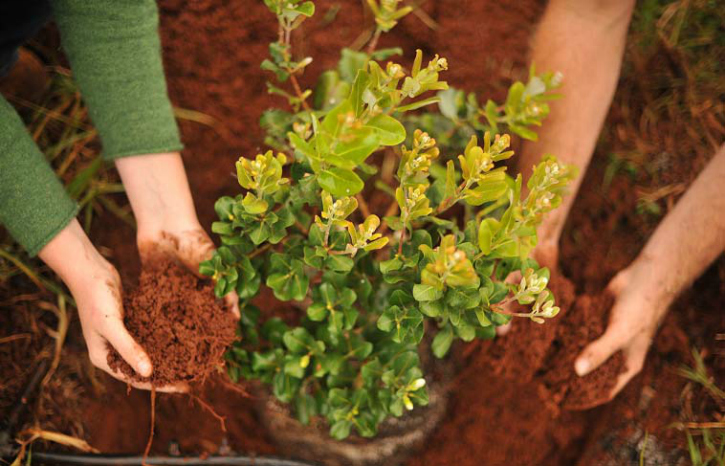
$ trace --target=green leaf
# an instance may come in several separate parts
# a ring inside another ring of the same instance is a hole
[[[294,396],[294,393],[299,389],[300,380],[291,377],[281,370],[280,372],[276,373],[273,379],[273,394],[281,401],[287,403],[291,402]]]
[[[403,49],[399,47],[393,47],[391,48],[387,48],[379,49],[373,52],[371,56],[375,60],[382,61],[394,56],[403,54]]]
[[[312,159],[317,159],[319,158],[317,154],[310,144],[295,133],[289,132],[287,135],[293,147],[309,158]]]
[[[224,235],[228,236],[234,234],[234,228],[231,222],[223,221],[212,222],[212,232],[219,235]]]
[[[271,233],[271,229],[266,222],[260,222],[249,232],[249,236],[252,241],[256,246],[260,244],[268,239]]]
[[[398,107],[396,110],[401,113],[414,110],[433,104],[440,102],[440,97],[430,97],[410,104]]]
[[[311,418],[317,415],[317,405],[315,399],[310,394],[303,393],[296,397],[295,402],[296,414],[298,419],[302,424],[307,425],[309,424]]]
[[[461,91],[454,88],[451,88],[441,91],[437,94],[440,99],[439,104],[439,108],[442,115],[452,120],[458,120],[458,108],[464,105],[463,99],[464,93]]]
[[[296,12],[307,17],[313,16],[315,11],[315,4],[311,1],[307,1],[294,8]]]
[[[283,338],[284,343],[287,348],[294,353],[306,353],[312,351],[315,344],[315,341],[311,334],[304,328],[299,327],[284,333]]]
[[[415,284],[413,288],[413,295],[416,300],[420,302],[433,301],[440,299],[442,296],[442,292],[433,286],[424,284]]]
[[[352,196],[358,193],[363,189],[364,185],[363,181],[353,171],[337,167],[335,167],[322,171],[318,176],[318,182],[321,188],[331,193],[333,196],[340,197]]]
[[[253,193],[247,192],[242,202],[243,207],[249,214],[256,215],[266,212],[268,208],[268,203],[262,199],[258,199]]]
[[[352,421],[342,419],[333,423],[330,429],[330,435],[334,438],[338,440],[342,440],[346,438],[350,435],[350,431],[352,426]]]
[[[443,310],[443,307],[440,301],[434,301],[430,302],[420,302],[420,312],[429,317],[434,318],[440,316]]]
[[[403,263],[397,256],[395,258],[388,260],[380,262],[380,270],[383,275],[402,269]]]
[[[450,326],[446,325],[443,329],[438,332],[435,337],[432,344],[432,350],[435,356],[439,359],[445,357],[449,350],[452,344],[453,340],[453,333]]]
[[[307,309],[307,314],[310,319],[317,322],[324,320],[328,312],[326,305],[323,303],[312,303]]]
[[[367,53],[359,52],[345,47],[341,52],[341,58],[338,65],[338,69],[343,80],[350,82],[353,82],[357,74],[358,70],[364,69],[368,59]]]
[[[274,73],[279,81],[286,81],[289,77],[289,73],[282,69],[278,65],[267,59],[266,59],[261,63],[260,68],[263,70],[270,71]]]
[[[372,118],[366,125],[374,128],[377,132],[380,144],[386,146],[393,146],[402,143],[406,137],[406,131],[404,126],[396,119],[383,113]]]
[[[459,309],[472,309],[480,304],[481,296],[477,287],[458,287],[454,288],[451,288],[446,292],[445,301],[450,308]]]
[[[386,311],[378,318],[377,324],[377,328],[385,332],[389,332],[393,329],[394,323],[394,318],[392,314]]]
[[[345,123],[347,114],[352,113],[352,106],[350,100],[345,100],[339,105],[328,112],[320,125],[320,130],[323,131],[332,138],[336,138],[340,133]]]
[[[284,366],[284,372],[288,375],[295,378],[300,379],[304,377],[305,373],[305,369],[301,362],[302,357],[295,357],[289,356]]]
[[[363,94],[367,88],[369,81],[369,74],[362,69],[358,71],[350,93],[349,99],[356,117],[360,116],[364,108]]]
[[[349,272],[353,268],[354,264],[354,260],[347,256],[339,255],[329,255],[325,261],[325,265],[330,269],[339,272]]]
[[[474,188],[467,190],[465,199],[467,203],[474,206],[478,206],[484,203],[497,200],[507,193],[509,189],[508,185],[505,180],[487,180]]]
[[[443,199],[450,199],[454,198],[457,188],[455,167],[453,160],[448,160],[446,167],[446,174],[445,187],[444,192]]]
[[[346,140],[340,141],[336,144],[332,153],[325,155],[324,159],[332,164],[342,168],[353,169],[363,162],[374,152],[380,147],[380,137],[374,128],[368,127],[363,127],[344,135]]]
[[[492,237],[497,233],[500,225],[496,219],[488,218],[482,221],[479,227],[478,234],[478,244],[481,251],[484,255],[490,254],[491,250]]]
[[[532,141],[538,141],[538,136],[536,132],[524,126],[518,125],[513,125],[513,124],[509,126],[511,131],[523,138]]]

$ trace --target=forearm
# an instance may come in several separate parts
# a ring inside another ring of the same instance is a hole
[[[156,238],[163,230],[178,231],[191,230],[199,227],[187,178],[180,154],[177,152],[147,155],[117,159],[115,163],[124,185],[137,221],[139,238]]]
[[[725,195],[722,188],[725,183],[725,145],[723,145],[715,156],[671,211],[660,224],[635,262],[634,268],[647,277],[648,291],[653,297],[667,306],[709,266],[725,249]]]
[[[571,195],[566,197],[560,207],[548,216],[542,228],[542,236],[557,241],[594,150],[596,142],[612,100],[618,80],[628,27],[635,0],[614,1],[576,0],[550,0],[533,40],[531,60],[539,70],[562,72],[564,78],[561,90],[562,99],[551,102],[551,112],[539,133],[539,141],[525,143],[518,164],[519,171],[526,177],[543,154],[552,153],[562,162],[579,166],[579,176],[571,184]]]

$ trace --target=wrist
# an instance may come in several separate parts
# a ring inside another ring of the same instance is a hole
[[[198,228],[199,224],[195,210],[181,156],[177,153],[151,154],[124,158],[116,160],[116,166],[123,182],[137,222],[138,236],[146,238],[156,238],[164,231],[181,231]]]
[[[665,313],[676,297],[679,291],[672,282],[671,279],[674,275],[669,268],[654,256],[642,252],[626,270],[621,279],[617,277],[623,284],[632,287],[644,296],[649,305],[658,315],[658,319]]]
[[[114,271],[113,267],[96,249],[76,219],[74,219],[49,242],[39,253],[39,257],[59,276],[72,292],[77,289],[82,289],[88,282],[112,275]]]

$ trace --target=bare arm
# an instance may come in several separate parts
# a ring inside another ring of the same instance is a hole
[[[571,183],[572,194],[566,197],[560,207],[548,215],[539,230],[540,246],[537,250],[539,260],[549,266],[555,266],[558,254],[558,241],[565,222],[593,152],[617,85],[628,27],[635,0],[550,0],[533,40],[531,59],[539,70],[561,72],[564,77],[561,92],[564,98],[551,103],[551,113],[539,134],[539,141],[525,143],[519,162],[519,170],[526,178],[544,153],[554,154],[563,162],[576,165],[581,170],[578,178]]]
[[[616,394],[629,380],[641,370],[649,346],[659,324],[673,300],[703,272],[725,249],[725,194],[722,189],[725,182],[725,144],[715,156],[670,213],[666,216],[635,261],[613,279],[609,286],[616,299],[611,315],[609,325],[603,336],[588,346],[576,362],[575,368],[578,375],[585,375],[600,365],[618,350],[623,350],[627,363],[627,370],[619,378],[612,395]]]

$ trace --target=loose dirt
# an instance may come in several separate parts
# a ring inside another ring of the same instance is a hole
[[[600,294],[614,274],[633,261],[654,226],[635,214],[638,198],[634,182],[618,175],[607,189],[602,188],[608,152],[596,153],[564,233],[561,254],[562,273],[572,282],[554,278],[551,284],[563,313],[544,325],[518,320],[507,337],[475,346],[453,384],[449,414],[423,450],[409,464],[419,466],[535,465],[540,466],[597,465],[605,450],[635,432],[648,432],[668,448],[682,447],[683,433],[666,427],[681,417],[680,395],[687,384],[674,371],[680,364],[689,363],[690,337],[700,347],[713,348],[715,335],[725,329],[720,304],[725,294],[725,267],[715,265],[687,296],[676,303],[655,340],[644,369],[615,400],[603,407],[581,411],[569,410],[599,399],[612,384],[611,377],[623,368],[619,357],[609,362],[602,372],[581,380],[574,377],[571,362],[584,344],[603,332],[608,306]],[[209,226],[214,219],[213,202],[220,196],[238,192],[232,164],[241,155],[251,156],[263,149],[258,120],[262,110],[284,102],[266,93],[266,76],[258,67],[277,28],[262,2],[161,0],[161,31],[170,96],[176,106],[203,112],[218,121],[214,128],[183,120],[180,124],[186,148],[183,154],[201,223]],[[436,30],[426,29],[415,16],[406,17],[390,36],[383,37],[381,47],[402,45],[407,65],[416,47],[448,58],[451,69],[446,78],[455,86],[500,99],[512,78],[525,77],[529,37],[545,3],[541,1],[504,2],[469,0],[428,0],[425,11],[441,26]],[[221,431],[218,420],[190,398],[160,394],[157,403],[156,433],[152,451],[163,454],[178,451],[188,454],[236,451],[263,454],[275,453],[252,408],[259,400],[244,397],[212,380],[199,395],[226,419],[227,433]],[[64,392],[81,400],[86,409],[64,412],[64,418],[81,418],[86,438],[96,447],[108,453],[142,452],[148,437],[149,394],[133,390],[128,396],[124,385],[100,373],[99,390]],[[302,82],[310,87],[320,70],[334,65],[338,57],[328,51],[352,43],[371,22],[361,13],[359,1],[319,0],[317,18],[307,26],[297,53],[316,58]],[[124,279],[138,273],[133,231],[106,214],[91,233],[95,243],[110,252]],[[608,143],[632,151],[631,141],[640,138],[637,122],[627,121],[621,106],[616,104],[609,119],[624,136]],[[689,157],[669,157],[679,165],[668,167],[668,179],[689,182],[693,171]],[[707,362],[723,385],[725,358],[708,357]],[[659,141],[655,133],[641,152],[653,153]],[[323,19],[338,3],[343,9],[328,22]],[[264,311],[276,312],[274,302],[257,302]],[[618,101],[632,102],[631,95],[618,95]],[[694,391],[694,412],[702,393]]]
[[[154,368],[150,378],[138,376],[111,346],[108,357],[109,366],[138,381],[150,382],[157,387],[177,383],[203,382],[222,362],[223,354],[235,337],[236,319],[220,300],[216,299],[213,293],[213,284],[207,280],[201,280],[173,260],[160,255],[148,257],[143,267],[138,285],[123,297],[124,313],[124,323],[129,332],[148,354]]]

